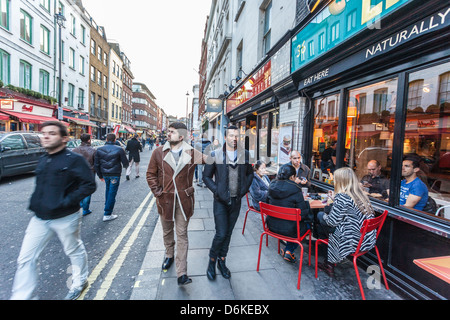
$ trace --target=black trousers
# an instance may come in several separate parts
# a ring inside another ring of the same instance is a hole
[[[234,227],[239,216],[240,211],[241,207],[241,199],[235,198],[231,198],[231,203],[232,204],[228,205],[214,199],[214,205],[213,210],[214,214],[215,228],[216,232],[210,250],[210,258],[216,259],[218,257],[226,257],[228,252],[232,234]]]

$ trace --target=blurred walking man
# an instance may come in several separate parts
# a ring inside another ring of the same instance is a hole
[[[67,300],[76,300],[87,287],[88,268],[87,255],[84,245],[80,237],[81,220],[80,207],[80,201],[96,191],[95,178],[86,160],[81,156],[66,149],[66,144],[68,140],[68,134],[66,126],[62,123],[57,121],[43,123],[42,130],[42,146],[49,152],[40,159],[36,171],[36,187],[30,201],[29,209],[36,214],[31,219],[26,232],[18,259],[18,265],[13,285],[11,300],[26,300],[35,298],[34,293],[38,279],[37,263],[40,255],[54,234],[60,239],[65,253],[70,259],[72,266],[73,283],[69,292],[65,298]]]
[[[174,261],[175,253],[174,226],[176,231],[177,241],[176,249],[177,253],[175,259],[178,285],[184,285],[193,282],[187,275],[188,233],[188,228],[189,220],[194,213],[194,187],[192,186],[195,167],[203,162],[203,157],[201,153],[194,149],[185,141],[188,132],[186,126],[182,123],[177,122],[170,125],[168,129],[168,141],[162,146],[157,148],[153,151],[147,172],[147,181],[150,188],[157,199],[158,212],[160,215],[163,232],[163,238],[166,251],[162,267],[164,271],[168,270]]]
[[[205,184],[212,192],[214,196],[214,207],[213,207],[215,226],[216,231],[209,254],[210,259],[207,270],[207,276],[209,280],[214,280],[216,276],[216,261],[218,261],[218,268],[226,279],[231,277],[230,271],[227,267],[225,261],[228,251],[233,229],[239,216],[241,205],[241,199],[249,190],[254,176],[254,172],[251,164],[249,164],[249,152],[238,145],[239,129],[235,126],[231,126],[226,129],[225,136],[225,144],[221,150],[219,149],[212,151],[203,172],[203,180]]]
[[[126,179],[129,180],[133,165],[134,163],[135,167],[136,173],[136,178],[139,178],[139,170],[140,158],[140,154],[143,150],[143,148],[141,144],[138,140],[138,135],[134,135],[132,139],[127,143],[126,149],[129,153],[129,166],[127,169],[126,175]]]
[[[92,171],[92,174],[95,175],[94,164],[95,155],[96,151],[91,145],[91,134],[82,134],[80,138],[81,142],[81,145],[73,150],[73,152],[80,154],[86,159]],[[90,210],[91,194],[81,201],[80,205],[83,210],[83,217],[93,212]]]
[[[126,169],[129,165],[125,151],[120,147],[115,144],[116,138],[114,133],[107,134],[107,141],[105,145],[97,150],[95,161],[95,170],[99,178],[106,184],[105,197],[105,203],[103,221],[110,221],[115,219],[119,216],[112,214],[115,205],[117,192],[120,184],[120,180],[122,172],[122,164]]]

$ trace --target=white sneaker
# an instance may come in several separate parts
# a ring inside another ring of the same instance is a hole
[[[111,221],[119,217],[116,215],[110,215],[108,216],[103,216],[103,220],[104,222],[109,221]]]

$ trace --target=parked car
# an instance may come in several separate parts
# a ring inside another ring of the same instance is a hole
[[[29,132],[10,132],[8,133],[4,132],[0,134],[0,178],[8,176],[12,176],[34,171],[36,169],[39,159],[46,151],[41,145],[39,133]]]
[[[67,144],[67,149],[72,150],[76,148],[81,145],[81,140],[79,139],[71,139]],[[98,148],[104,145],[105,143],[105,141],[96,139],[92,139],[91,142],[91,146],[94,148]]]

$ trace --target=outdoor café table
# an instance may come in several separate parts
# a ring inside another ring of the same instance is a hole
[[[326,208],[324,207],[328,204],[326,203],[324,203],[320,200],[310,200],[309,202],[311,210],[312,209],[321,209]]]
[[[412,260],[416,265],[423,269],[450,284],[450,256],[443,256],[441,257],[437,257],[418,259]]]

